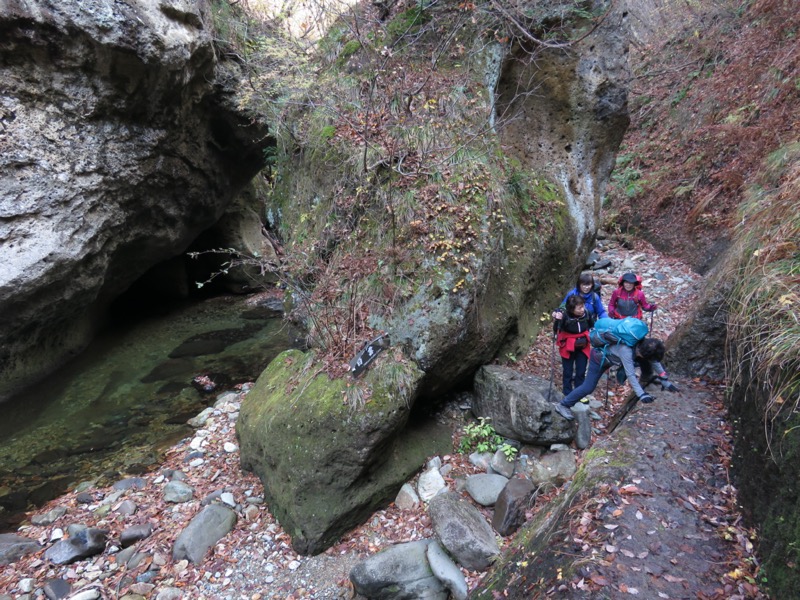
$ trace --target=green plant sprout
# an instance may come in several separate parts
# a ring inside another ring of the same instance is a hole
[[[470,423],[465,426],[463,436],[459,445],[459,452],[464,453],[473,451],[482,453],[487,452],[494,452],[500,449],[508,461],[512,461],[519,450],[503,440],[505,439],[497,433],[492,425],[487,422],[489,418],[483,417],[479,417],[477,422]]]

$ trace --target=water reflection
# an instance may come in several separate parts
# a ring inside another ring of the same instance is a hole
[[[0,504],[5,510],[0,516],[1,525],[7,529],[14,513],[54,497],[72,483],[92,478],[106,484],[122,475],[145,471],[157,463],[161,451],[190,432],[185,420],[199,412],[221,392],[255,378],[278,353],[290,346],[290,338],[279,312],[269,305],[248,306],[243,298],[216,297],[164,315],[150,318],[125,329],[106,333],[74,361],[42,383],[1,405],[4,417],[0,423]],[[200,374],[215,383],[214,391],[207,391],[194,380]]]

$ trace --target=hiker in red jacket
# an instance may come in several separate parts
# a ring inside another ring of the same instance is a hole
[[[622,275],[619,280],[618,286],[613,292],[610,299],[608,307],[608,313],[610,317],[617,319],[622,319],[630,316],[641,319],[643,315],[643,310],[650,312],[657,310],[657,305],[648,303],[642,289],[641,278],[631,272]]]
[[[562,374],[563,394],[567,395],[576,387],[581,386],[584,382],[590,350],[589,331],[594,321],[593,315],[586,308],[584,298],[580,295],[570,295],[566,301],[566,307],[563,312],[553,313],[561,315],[554,323],[554,327],[557,333],[556,341],[562,361]]]

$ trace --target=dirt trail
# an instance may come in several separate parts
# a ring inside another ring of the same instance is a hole
[[[736,517],[729,512],[733,491],[727,477],[727,457],[719,451],[727,432],[717,388],[684,385],[681,394],[662,393],[652,405],[637,405],[603,446],[613,452],[623,444],[633,448],[638,457],[626,479],[617,489],[630,491],[610,498],[611,502],[598,513],[600,530],[606,532],[605,549],[609,564],[597,566],[596,572],[617,583],[617,588],[638,589],[643,597],[693,598],[723,594],[730,597],[720,584],[724,574],[737,567],[728,563],[729,542],[720,534]]]
[[[721,388],[712,385],[682,382],[681,394],[656,393],[657,401],[649,405],[637,404],[612,435],[599,437],[593,447],[614,474],[589,495],[575,497],[562,518],[546,552],[535,556],[524,550],[513,552],[494,588],[503,590],[507,598],[625,598],[631,596],[642,598],[697,599],[765,598],[747,579],[747,568],[755,562],[752,544],[735,511],[735,491],[728,479],[728,431],[720,398]],[[493,597],[491,591],[478,597]]]

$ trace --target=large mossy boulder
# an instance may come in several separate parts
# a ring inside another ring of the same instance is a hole
[[[398,362],[388,353],[377,361],[360,381],[349,379],[331,380],[326,374],[313,368],[313,355],[291,350],[279,355],[262,374],[243,402],[237,426],[243,469],[257,473],[262,482],[269,507],[291,538],[294,549],[301,554],[316,554],[326,549],[341,535],[391,500],[405,481],[432,455],[449,452],[452,448],[451,431],[432,421],[417,425],[409,421],[411,401],[408,394],[421,373],[412,366]]]

